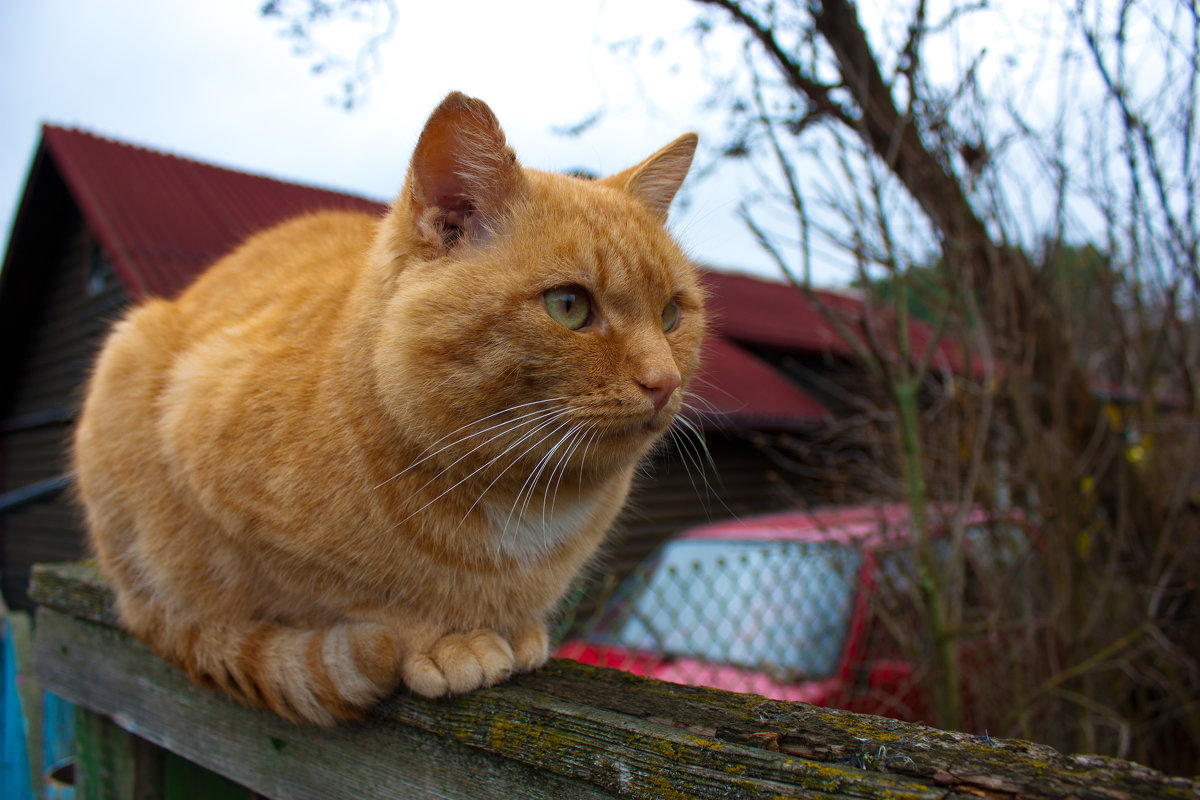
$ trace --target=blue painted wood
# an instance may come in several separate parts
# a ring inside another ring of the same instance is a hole
[[[2,731],[0,742],[0,796],[14,800],[33,800],[28,751],[27,728],[17,687],[18,675],[16,651],[9,620],[6,613],[0,619],[0,709]]]
[[[76,795],[74,787],[75,735],[76,706],[52,693],[43,692],[43,762],[45,769],[43,793],[45,800],[74,800]]]

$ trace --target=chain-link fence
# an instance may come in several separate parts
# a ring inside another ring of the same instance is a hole
[[[579,596],[560,633],[559,655],[678,683],[705,686],[911,719],[931,719],[926,682],[933,677],[916,544],[899,511],[873,512],[874,522],[860,510],[776,516],[685,532],[667,543],[632,574],[595,583]],[[959,604],[953,617],[963,630],[958,646],[964,654],[995,633],[981,620],[995,619],[991,606],[1012,600],[1015,576],[1029,576],[1033,551],[1028,527],[1011,523],[985,524],[976,513],[957,537],[948,529],[939,530],[929,543],[936,570],[925,580]],[[978,657],[963,660],[979,666]]]

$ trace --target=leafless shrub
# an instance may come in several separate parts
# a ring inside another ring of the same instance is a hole
[[[717,10],[699,29],[731,25],[747,38],[741,78],[727,80],[732,152],[755,163],[766,188],[743,207],[747,223],[800,291],[807,291],[813,249],[837,246],[860,286],[871,291],[864,320],[837,320],[874,388],[843,408],[842,429],[860,437],[856,447],[889,454],[861,473],[830,478],[909,503],[921,531],[904,602],[880,610],[921,670],[938,722],[1047,741],[1064,749],[1114,753],[1184,773],[1200,766],[1197,577],[1200,567],[1196,448],[1200,417],[1196,396],[1198,253],[1196,125],[1200,27],[1194,5],[1079,1],[1056,20],[1051,36],[1013,56],[1040,63],[1006,65],[1056,92],[1052,113],[1035,120],[1018,87],[991,70],[986,49],[964,40],[962,21],[987,13],[984,5],[956,4],[935,20],[924,0],[909,4],[902,37],[869,39],[856,5],[842,0],[784,3],[697,0]],[[1019,509],[1036,530],[1036,560],[972,565],[960,512],[976,504]],[[938,501],[960,509],[941,552],[921,511]],[[936,39],[964,54],[957,74],[931,68],[929,42]],[[911,314],[920,307],[930,337],[918,342]],[[804,455],[782,440],[778,449]]]

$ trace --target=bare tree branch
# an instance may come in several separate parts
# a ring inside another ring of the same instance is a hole
[[[756,39],[776,65],[788,85],[808,98],[815,113],[833,118],[847,125],[854,125],[854,115],[831,98],[831,94],[837,87],[821,83],[806,75],[797,62],[791,59],[779,43],[769,27],[759,21],[739,3],[732,0],[695,0],[702,5],[711,5],[722,9],[728,13]]]

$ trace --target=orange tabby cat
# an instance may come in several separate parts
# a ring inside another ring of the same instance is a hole
[[[697,362],[704,321],[702,294],[690,262],[663,228],[668,208],[691,163],[697,137],[688,133],[631,169],[596,182],[522,168],[487,105],[454,92],[434,111],[418,141],[403,190],[385,218],[331,211],[297,218],[259,234],[219,261],[176,301],[150,300],[117,324],[98,361],[75,438],[76,473],[94,549],[116,588],[122,620],[129,630],[200,682],[293,720],[324,724],[358,715],[401,683],[425,697],[472,691],[541,665],[548,657],[547,619],[622,507],[637,463],[674,420]]]

